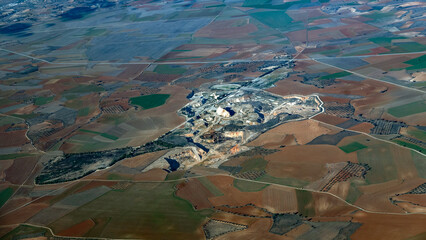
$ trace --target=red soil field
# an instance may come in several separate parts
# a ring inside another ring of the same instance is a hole
[[[177,186],[177,190],[176,195],[191,202],[192,206],[193,204],[194,209],[203,209],[210,208],[213,206],[212,205],[207,198],[214,197],[214,196],[201,182],[196,179],[191,179],[189,180],[184,182],[178,185]]]
[[[347,162],[345,161],[357,162],[356,152],[347,154],[340,150],[338,147],[329,145],[306,145],[302,146],[298,146],[291,146],[285,147],[282,151],[271,154],[265,157],[268,162],[266,169],[267,173],[275,177],[285,178],[286,177],[299,179],[307,181],[314,181],[319,179],[327,173],[326,163]]]
[[[6,179],[5,180],[15,184],[22,184],[29,176],[37,163],[37,158],[35,157],[23,157],[25,158],[21,158],[15,159],[11,167],[10,167],[5,171],[6,175]]]
[[[85,235],[89,230],[95,226],[95,222],[91,219],[88,219],[75,225],[69,228],[58,233],[58,235],[63,236],[68,236],[81,237]]]
[[[262,192],[242,192],[237,189],[233,187],[233,183],[234,179],[230,177],[222,176],[210,176],[209,179],[218,189],[225,194],[222,196],[213,197],[209,198],[210,202],[215,206],[225,205],[236,206],[240,206],[250,204],[248,203],[254,204],[257,206],[262,206]]]
[[[371,132],[370,131],[374,126],[373,124],[364,122],[349,128],[349,130],[357,131],[367,133],[367,134]]]
[[[148,65],[142,65],[144,64],[138,65],[134,64],[131,64],[122,66],[126,68],[117,76],[117,77],[121,79],[131,80],[135,78],[141,74],[142,72]]]
[[[26,135],[27,130],[17,130],[19,131],[5,132],[0,132],[0,139],[7,139],[7,141],[0,141],[0,147],[12,147],[21,146],[27,143],[29,143],[29,140],[27,139],[25,133]]]

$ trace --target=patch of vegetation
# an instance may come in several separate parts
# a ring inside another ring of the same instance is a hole
[[[82,132],[90,133],[102,136],[103,137],[110,139],[115,141],[115,140],[119,139],[119,137],[106,133],[102,133],[100,132],[83,129],[78,130]]]
[[[353,142],[349,144],[344,146],[339,147],[340,149],[346,153],[350,153],[361,149],[367,148],[368,147],[358,142]]]
[[[0,119],[0,126],[8,125],[11,124],[15,124],[24,122],[24,120],[16,117],[6,116],[1,116]]]
[[[397,39],[404,39],[404,37],[377,37],[375,38],[371,38],[368,40],[379,45],[384,46],[391,46],[392,40]]]
[[[345,71],[341,71],[343,72],[340,72],[324,76],[320,77],[320,79],[335,79],[351,75],[351,73]]]
[[[34,100],[34,104],[38,106],[40,106],[46,104],[50,102],[54,99],[54,96],[49,96],[51,97],[39,97]]]
[[[29,23],[16,23],[3,27],[0,28],[0,34],[13,34],[21,32],[31,27],[32,25]]]
[[[411,129],[407,131],[408,134],[419,140],[426,142],[426,131],[425,131],[418,129]]]
[[[414,102],[407,104],[390,108],[389,108],[387,112],[392,115],[396,117],[403,117],[419,113],[425,112],[426,110],[426,101],[424,100],[419,100],[421,101]]]
[[[263,171],[265,168],[268,162],[262,158],[252,158],[243,162],[241,165],[242,168],[240,172],[241,173],[249,171]]]
[[[425,232],[418,234],[412,237],[405,239],[408,240],[422,240],[426,239],[426,232]]]
[[[0,155],[0,160],[6,160],[19,158],[33,155],[29,153],[10,153],[12,154],[8,154]]]
[[[366,149],[364,149],[357,151],[357,156],[359,163],[366,164],[372,168],[365,176],[367,184],[374,184],[381,183],[397,179],[398,175],[397,172],[397,168],[395,164],[394,157],[391,152],[389,148],[389,144],[379,144],[370,146]]]
[[[270,0],[245,0],[243,7],[263,8],[266,9],[274,9],[285,10],[294,5],[297,4],[309,3],[311,1],[309,0],[303,0],[290,2],[286,2],[282,4],[272,4],[272,1]]]
[[[417,170],[418,174],[421,178],[426,178],[426,164],[425,157],[422,155],[414,151],[411,151],[411,153],[412,159]]]
[[[131,178],[120,175],[118,174],[112,173],[107,176],[107,180],[131,180]]]
[[[12,195],[14,191],[13,190],[11,187],[9,187],[1,191],[0,192],[0,209]]]
[[[373,12],[369,14],[363,15],[366,17],[371,19],[372,20],[366,22],[376,21],[380,19],[380,20],[387,17],[391,17],[393,16],[393,12],[387,12],[387,13],[376,11],[377,12]]]
[[[12,116],[13,116],[27,120],[28,119],[34,118],[40,115],[36,114],[37,113],[31,113],[29,114],[12,114]]]
[[[50,160],[40,174],[35,180],[37,184],[43,184],[63,182],[78,179],[87,175],[95,171],[94,169],[105,168],[121,160],[132,156],[134,151],[130,146],[125,148],[122,148],[102,151],[66,154],[64,156]],[[90,143],[85,145],[91,145]]]
[[[396,139],[392,140],[392,142],[394,142],[402,146],[416,150],[423,153],[426,153],[426,148],[421,147],[412,143],[407,142],[402,140]]]
[[[60,15],[60,17],[64,20],[71,20],[80,19],[95,11],[96,10],[95,8],[85,7],[76,7],[72,9],[71,9]]]
[[[175,180],[183,178],[183,177],[185,173],[185,171],[183,171],[177,170],[179,171],[175,171],[168,173],[165,180],[167,181],[168,180]]]
[[[270,185],[268,184],[258,183],[254,182],[237,179],[234,179],[233,184],[233,186],[242,192],[257,192],[262,190],[268,186]]]
[[[55,230],[67,226],[71,226],[90,218],[95,219],[99,217],[99,213],[102,213],[102,217],[108,220],[108,224],[104,224],[104,229],[108,229],[108,236],[115,238],[125,235],[130,236],[143,236],[147,239],[167,239],[173,236],[173,239],[196,239],[200,227],[213,212],[209,210],[196,211],[189,202],[175,195],[174,183],[136,183],[123,191],[111,191],[71,212],[48,226]],[[85,237],[95,237],[92,232]]]
[[[144,109],[148,109],[157,107],[162,105],[165,104],[170,95],[168,94],[153,94],[151,95],[145,95],[137,97],[130,98],[130,103],[141,107]]]
[[[347,197],[346,196],[346,201],[353,204],[354,203],[355,203],[358,198],[362,195],[362,192],[358,189],[358,185],[357,183],[352,181],[350,184],[350,185]]]
[[[409,70],[416,70],[426,68],[426,55],[423,55],[423,56],[409,60],[405,62],[404,63],[412,65],[412,66],[405,69]]]
[[[0,238],[2,240],[11,240],[29,238],[35,238],[43,236],[51,236],[50,232],[46,230],[48,229],[36,227],[23,224],[22,224],[17,227],[5,235]]]
[[[338,49],[334,49],[330,50],[327,50],[319,52],[317,53],[319,54],[327,56],[337,56],[340,52],[342,50]]]
[[[77,116],[81,117],[86,116],[89,114],[90,110],[90,108],[88,107],[84,107],[86,108],[82,108],[78,110]]]
[[[157,66],[154,70],[154,72],[161,74],[182,74],[186,72],[187,71],[186,69],[179,66],[173,65],[169,65],[163,64],[165,65],[157,65]]]
[[[301,187],[303,187],[309,184],[309,182],[297,179],[291,178],[279,178],[271,176],[267,174],[266,174],[262,176],[256,179],[256,180],[264,182],[273,183],[286,186]]]
[[[303,190],[297,190],[296,188],[296,193],[298,204],[298,212],[305,216],[309,217],[315,215],[315,206],[313,197],[311,192]]]
[[[257,12],[250,14],[253,17],[264,24],[272,28],[284,29],[289,27],[293,20],[292,18],[288,16],[285,12],[279,11],[266,11],[264,12]]]
[[[205,187],[214,195],[217,196],[221,196],[225,195],[210,181],[207,177],[202,177],[204,178],[198,178],[198,179],[203,185]]]

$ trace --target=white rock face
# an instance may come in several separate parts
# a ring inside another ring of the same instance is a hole
[[[230,113],[226,110],[221,107],[218,107],[216,111],[216,115],[217,114],[221,116],[227,118],[225,117],[230,117]]]

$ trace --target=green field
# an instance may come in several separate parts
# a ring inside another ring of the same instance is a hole
[[[241,169],[240,173],[246,172],[249,171],[260,171],[264,170],[268,162],[262,158],[253,158],[245,161],[241,164],[242,169]]]
[[[180,179],[184,177],[185,171],[181,170],[176,170],[178,171],[175,171],[168,173],[165,179],[166,181],[171,180],[176,180]]]
[[[7,200],[11,197],[13,193],[13,189],[9,187],[1,191],[0,192],[0,208],[5,204]]]
[[[118,174],[112,173],[108,175],[107,178],[109,180],[130,180],[132,179]]]
[[[145,95],[137,97],[130,98],[130,103],[141,107],[144,109],[148,109],[157,107],[162,105],[165,104],[170,95],[168,94],[153,94],[151,95]]]
[[[314,200],[311,192],[303,190],[297,190],[296,188],[296,193],[298,204],[298,212],[305,216],[314,216],[315,214],[315,209]]]
[[[359,163],[368,164],[372,169],[368,171],[365,177],[368,184],[372,184],[381,183],[393,180],[397,178],[398,176],[394,158],[389,148],[394,146],[387,144],[376,144],[367,148],[357,151],[357,155]]]
[[[48,103],[52,101],[55,98],[52,96],[48,97],[39,97],[34,100],[34,104],[38,106],[40,106]]]
[[[289,26],[293,20],[291,17],[290,17],[285,13],[281,11],[268,11],[264,12],[255,12],[250,15],[264,24],[272,28],[284,29],[289,27]]]
[[[407,132],[409,135],[413,137],[422,141],[426,142],[426,131],[425,131],[418,129],[409,129]]]
[[[159,65],[155,68],[154,72],[161,74],[182,74],[186,72],[187,70],[184,68],[178,66],[172,65]]]
[[[426,101],[422,100],[418,101],[407,104],[395,107],[393,107],[388,109],[388,113],[396,117],[403,117],[419,113],[425,112],[426,110]]]
[[[2,126],[12,124],[23,123],[24,121],[25,120],[16,117],[6,116],[1,116],[0,119],[0,126]]]
[[[426,55],[423,55],[423,56],[409,60],[405,62],[404,63],[412,65],[412,66],[405,69],[409,70],[415,70],[422,69],[426,68]]]
[[[324,76],[320,77],[320,79],[335,79],[351,75],[351,73],[345,71],[341,71],[343,72],[340,72]]]
[[[213,195],[217,196],[221,196],[225,195],[210,181],[207,177],[202,177],[204,178],[198,178],[198,179]]]
[[[200,232],[198,230],[212,212],[211,210],[196,211],[189,202],[174,195],[174,190],[175,183],[137,183],[122,191],[111,191],[105,194],[91,202],[78,208],[57,221],[53,222],[50,226],[55,232],[59,232],[67,228],[90,218],[94,220],[98,224],[87,233],[84,237],[97,237],[120,238],[143,239],[169,239],[171,235],[175,239],[195,239],[200,238]]]
[[[30,156],[33,154],[27,153],[10,153],[12,154],[8,154],[0,155],[0,160],[4,160],[15,159],[17,158]]]
[[[260,191],[270,185],[268,184],[258,183],[254,182],[237,179],[234,179],[233,184],[233,186],[242,192],[256,192]]]
[[[303,187],[309,184],[309,182],[297,179],[291,178],[279,178],[271,176],[267,174],[266,174],[262,176],[256,179],[256,180],[264,182],[273,183],[282,185],[287,186],[299,187]]]
[[[355,203],[358,198],[362,195],[362,193],[358,188],[359,183],[358,185],[356,182],[352,181],[350,184],[350,185],[347,197],[346,196],[346,201],[353,204],[354,203]]]
[[[103,137],[110,139],[115,141],[115,140],[119,139],[119,137],[106,133],[102,133],[100,132],[83,129],[78,130],[82,132],[90,133],[102,136]]]
[[[78,110],[78,116],[80,117],[87,116],[89,114],[90,110],[90,108],[88,107],[84,107],[86,108],[82,108]]]
[[[368,147],[358,142],[353,142],[349,144],[344,146],[339,147],[340,149],[346,153],[350,153],[361,149],[367,148]]]
[[[426,148],[421,147],[415,144],[401,140],[397,139],[396,139],[392,140],[392,141],[402,146],[410,148],[418,151],[422,153],[426,153]]]
[[[391,46],[392,40],[397,39],[404,39],[404,37],[379,37],[375,38],[371,38],[368,40],[379,45],[384,46]]]

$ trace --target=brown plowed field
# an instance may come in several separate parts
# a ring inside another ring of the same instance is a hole
[[[69,228],[58,233],[58,235],[62,236],[66,236],[81,237],[89,231],[95,226],[95,222],[91,219],[88,219],[75,225]]]
[[[407,216],[399,215],[373,214],[368,214],[363,212],[359,212],[354,215],[353,222],[361,222],[362,226],[351,236],[351,239],[356,240],[375,239],[373,240],[384,239],[382,240],[389,239],[397,240],[400,239],[407,239],[414,236],[424,232],[425,228],[426,216],[424,215],[405,215]]]
[[[297,212],[297,198],[294,190],[289,188],[279,187],[272,184],[263,190],[263,207],[267,209],[271,212],[276,213]]]
[[[242,192],[235,188],[233,186],[234,179],[230,177],[222,176],[210,176],[209,179],[220,191],[225,194],[222,196],[213,197],[209,198],[210,202],[215,206],[225,205],[238,206],[246,205],[250,203],[259,206],[263,206],[262,201],[263,197],[261,196],[263,195],[261,191],[257,192]]]
[[[184,182],[178,185],[177,184],[177,188],[176,195],[191,202],[191,203],[195,209],[202,209],[211,208],[212,206],[208,199],[215,196],[201,183],[201,182],[196,179],[191,179],[189,180]]]
[[[345,161],[357,162],[357,157],[355,152],[347,154],[339,149],[338,147],[329,145],[306,145],[304,146],[291,146],[285,147],[282,151],[271,154],[264,158],[269,161],[266,168],[267,173],[275,177],[279,177],[283,178],[287,177],[310,181],[314,181],[319,179],[327,173],[326,163],[347,162]]]

